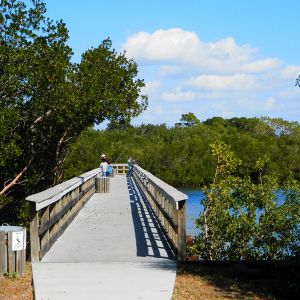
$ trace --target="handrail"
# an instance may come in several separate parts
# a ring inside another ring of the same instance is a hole
[[[44,191],[27,197],[26,200],[31,203],[32,218],[30,224],[31,261],[36,261],[40,260],[72,221],[82,207],[91,197],[95,192],[95,179],[101,170],[98,168],[93,170],[48,189]],[[153,175],[139,166],[135,164],[133,170],[133,178],[147,199],[166,234],[167,239],[177,255],[178,260],[185,260],[186,254],[186,220],[185,203],[188,198],[186,195]],[[127,174],[128,164],[113,164],[116,174],[123,175]]]
[[[48,189],[44,191],[27,197],[26,200],[31,202],[31,206],[32,218],[30,224],[31,261],[39,261],[45,254],[64,231],[78,213],[82,207],[91,197],[95,191],[95,177],[99,174],[100,170],[99,168],[93,170]]]
[[[111,164],[113,168],[116,175],[126,175],[128,171],[128,164],[126,163],[115,163]]]
[[[98,168],[91,171],[85,173],[77,177],[75,177],[69,180],[48,189],[44,191],[28,196],[25,200],[36,203],[36,210],[39,210],[57,201],[61,198],[68,193],[81,185],[93,177],[100,173],[100,169]]]
[[[177,255],[178,260],[184,261],[186,257],[186,208],[185,203],[188,198],[185,194],[179,191],[175,188],[171,186],[144,169],[137,165],[134,165],[133,173],[133,177],[145,196],[162,226],[170,243],[175,251]]]

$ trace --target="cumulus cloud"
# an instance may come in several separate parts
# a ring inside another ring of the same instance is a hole
[[[268,111],[272,111],[278,107],[276,99],[273,97],[269,97],[265,102],[263,105],[263,108],[264,110],[270,112]]]
[[[199,46],[201,49],[201,42],[195,33],[176,28],[174,29],[165,30],[161,29],[156,31],[152,34],[145,32],[140,32],[128,38],[123,47],[127,52],[127,56],[133,57],[139,60],[152,61],[167,62],[178,61],[179,63],[188,61],[199,52]]]
[[[187,71],[185,67],[184,66],[172,65],[162,65],[159,69],[161,74],[164,75],[180,74]]]
[[[152,80],[154,81],[149,81],[145,83],[145,87],[143,89],[143,93],[149,94],[150,93],[154,90],[155,90],[161,86],[161,82],[158,80]]]
[[[221,91],[241,91],[253,89],[257,88],[258,85],[254,76],[245,74],[236,74],[231,76],[209,75],[200,75],[194,78],[192,78],[187,81],[187,85],[206,90]]]
[[[278,60],[270,58],[254,61],[253,60],[258,50],[248,45],[238,45],[232,37],[225,38],[218,41],[206,43],[200,40],[196,33],[178,28],[172,29],[160,29],[151,34],[146,32],[140,32],[128,38],[123,47],[127,52],[128,56],[144,62],[155,62],[167,65],[188,65],[194,67],[200,68],[205,71],[220,72],[239,72],[243,71],[250,72],[259,72],[274,68],[278,64]]]
[[[189,91],[182,91],[179,89],[178,89],[173,92],[167,91],[162,93],[161,98],[166,101],[169,102],[183,102],[190,101],[196,98],[197,96],[197,94],[193,92]]]
[[[288,116],[296,116],[300,111],[300,88],[295,87],[295,82],[300,72],[300,66],[286,64],[281,59],[273,57],[262,57],[258,48],[248,44],[239,45],[233,37],[225,37],[216,41],[204,41],[194,32],[179,28],[161,29],[151,32],[139,32],[130,36],[125,42],[122,47],[128,57],[137,61],[140,67],[151,68],[151,73],[145,72],[146,87],[144,90],[149,96],[150,105],[145,115],[155,120],[155,114],[164,120],[163,114],[169,115],[165,119],[178,121],[181,117],[170,114],[193,112],[202,120],[206,118],[219,115],[224,117],[243,116],[258,116],[266,114],[289,119]]]
[[[292,100],[299,103],[300,101],[300,88],[298,87],[291,87],[292,85],[291,86],[280,91],[279,90],[278,96],[283,99]]]
[[[283,68],[280,74],[281,74],[282,79],[292,80],[296,81],[296,79],[300,74],[300,66],[292,66],[288,65]]]
[[[253,61],[242,66],[242,70],[247,73],[258,73],[263,72],[274,69],[280,65],[280,61],[278,59],[272,58],[268,58],[266,59],[261,59]]]

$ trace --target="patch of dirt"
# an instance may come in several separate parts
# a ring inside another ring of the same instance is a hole
[[[207,300],[218,299],[251,299],[255,300],[284,299],[300,299],[299,274],[299,270],[297,262],[292,262],[292,265],[288,262],[260,263],[220,263],[191,262],[178,264],[176,280],[172,300],[199,300],[203,299]]]
[[[0,280],[0,300],[33,300],[32,276],[31,262],[26,262],[25,271],[25,273],[23,277],[15,278],[6,277],[1,277]]]

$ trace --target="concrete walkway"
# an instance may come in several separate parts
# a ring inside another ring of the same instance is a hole
[[[95,194],[49,251],[39,263],[33,263],[33,276],[36,300],[77,299],[129,299],[153,299],[157,300],[171,299],[176,275],[176,263],[173,259],[173,255],[157,221],[132,180],[122,176],[117,176],[111,179],[111,194]]]

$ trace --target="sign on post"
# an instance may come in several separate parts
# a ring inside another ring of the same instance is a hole
[[[12,251],[18,251],[26,249],[26,231],[15,231],[17,232],[12,232]]]

